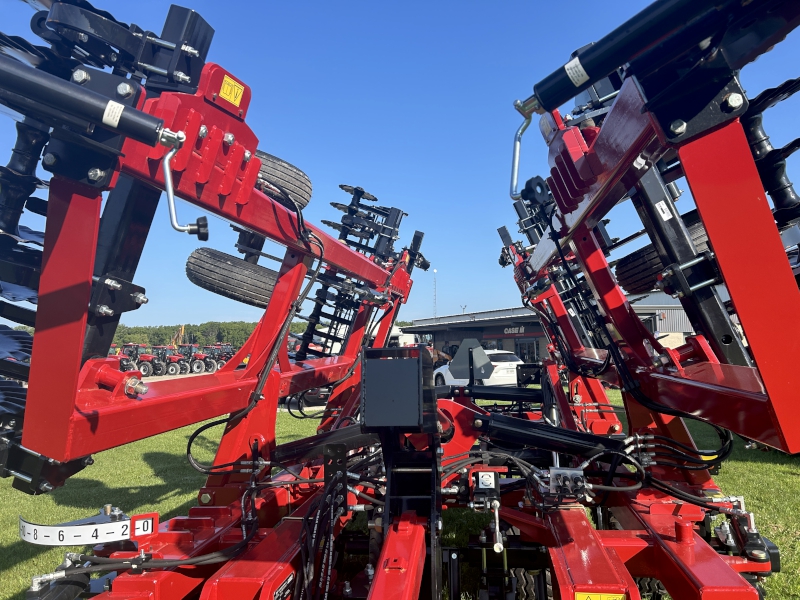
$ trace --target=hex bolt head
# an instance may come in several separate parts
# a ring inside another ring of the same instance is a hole
[[[96,182],[102,179],[105,175],[105,171],[98,168],[93,168],[88,171],[87,176],[90,181]]]
[[[80,84],[84,84],[90,80],[90,76],[88,72],[80,68],[75,70],[72,74],[71,78],[74,83]]]
[[[109,317],[114,315],[114,311],[106,305],[100,305],[96,307],[95,312],[98,316],[109,316]]]
[[[184,73],[180,71],[175,71],[173,75],[174,79],[178,82],[187,84],[191,82],[191,78]]]
[[[201,504],[208,504],[210,503],[212,499],[210,494],[208,493],[203,493],[202,495],[201,493],[199,500]]]
[[[148,386],[143,383],[139,378],[134,376],[129,378],[125,382],[125,393],[130,396],[135,397],[138,395],[142,395],[146,394],[149,390]]]
[[[116,91],[118,95],[124,98],[130,97],[134,92],[134,88],[130,83],[126,82],[122,82],[117,85]]]
[[[670,124],[670,130],[674,135],[678,136],[682,135],[686,132],[687,128],[687,123],[681,119],[677,119]]]
[[[45,481],[46,482],[41,482],[39,485],[39,489],[43,492],[49,492],[53,490],[53,486],[49,483]]]
[[[228,146],[231,146],[235,141],[235,137],[233,133],[228,132],[224,134],[223,139],[223,143]]]
[[[246,150],[243,158],[244,162],[248,162],[251,160],[252,154],[249,150]]]
[[[136,303],[141,305],[149,303],[149,299],[143,294],[139,292],[136,293],[132,294],[131,295],[133,299]]]
[[[742,107],[744,103],[744,99],[742,95],[738,93],[731,93],[724,97],[722,104],[723,108],[728,111],[733,111],[737,110]]]
[[[88,42],[89,39],[87,34],[85,33],[79,33],[78,36],[77,35],[79,41],[84,43]]]
[[[479,428],[483,426],[483,421],[480,419],[475,419],[473,423],[473,425],[475,428]]]
[[[206,137],[208,134],[208,129],[206,125],[201,125],[198,132],[198,137],[202,139]]]
[[[46,153],[43,158],[42,162],[44,166],[52,167],[56,164],[58,159],[56,155],[52,153]]]
[[[622,427],[618,424],[613,424],[611,427],[611,431],[615,433],[619,432],[621,428]]]
[[[456,560],[458,558],[458,554],[454,552],[452,553],[451,554],[451,559]]]
[[[118,55],[114,52],[110,52],[108,56],[109,61],[113,63],[117,61],[118,57]]]
[[[108,278],[106,279],[105,279],[104,283],[109,289],[114,290],[118,290],[122,289],[122,285],[117,281],[113,279],[109,278]]]

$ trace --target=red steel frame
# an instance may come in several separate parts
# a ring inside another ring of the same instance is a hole
[[[797,335],[775,335],[774,322],[793,323],[800,305],[800,291],[790,268],[741,124],[737,119],[678,148],[681,163],[757,366],[753,368],[721,364],[701,335],[688,337],[685,345],[673,350],[662,347],[637,317],[619,286],[592,230],[637,178],[636,157],[646,157],[652,165],[666,149],[658,127],[643,107],[644,102],[633,81],[626,81],[601,129],[566,127],[555,110],[551,115],[559,130],[549,144],[551,172],[548,181],[556,200],[555,220],[567,258],[580,266],[602,313],[634,376],[650,398],[786,452],[800,452],[800,418],[792,408],[795,391],[786,373],[800,346]],[[717,553],[694,529],[705,518],[705,510],[651,489],[612,494],[612,512],[621,530],[594,530],[581,505],[535,518],[505,500],[502,517],[532,539],[549,547],[553,578],[562,597],[581,599],[584,593],[615,600],[640,598],[633,577],[654,577],[665,583],[674,598],[758,598],[758,593],[739,573],[769,573],[770,564]],[[603,434],[619,431],[621,426],[599,382],[619,383],[613,368],[590,380],[561,368],[554,337],[549,347],[553,359],[544,361],[543,384],[551,388],[559,406],[563,427]],[[554,284],[532,300],[533,306],[556,320],[573,357],[581,366],[596,367],[606,359],[606,351],[583,348]],[[623,392],[629,434],[657,433],[694,446],[682,419],[649,411]],[[522,293],[560,262],[553,240],[545,237],[530,254],[513,248],[515,279]],[[652,474],[698,496],[712,497],[721,493],[706,470],[684,471],[655,465]],[[753,293],[752,278],[756,272],[768,282],[774,301],[766,311],[761,295]],[[742,230],[760,241],[758,254],[741,239]],[[654,366],[654,353],[670,358],[667,366]],[[587,403],[600,411],[582,415]],[[562,370],[566,372],[569,392],[564,393]]]

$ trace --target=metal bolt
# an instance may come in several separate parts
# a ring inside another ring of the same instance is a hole
[[[80,84],[84,84],[90,80],[90,76],[88,72],[82,69],[76,69],[73,73],[71,78],[73,82]]]
[[[228,146],[231,146],[235,141],[235,137],[233,133],[228,132],[224,134],[223,139],[223,143]]]
[[[109,316],[109,317],[114,315],[114,311],[106,305],[100,305],[96,307],[95,312],[98,316]]]
[[[252,155],[250,151],[248,150],[246,150],[244,154],[244,162],[249,162],[251,159]]]
[[[148,386],[143,383],[138,377],[131,377],[126,380],[125,385],[125,393],[132,396],[142,395],[146,394],[149,390]]]
[[[372,564],[368,563],[365,568],[365,571],[369,581],[371,582],[374,576],[374,572],[375,572],[374,568]]]
[[[750,555],[754,558],[757,559],[762,560],[767,558],[767,553],[763,550],[759,550],[758,549],[750,551]]]
[[[451,559],[456,560],[458,557],[457,553],[453,552],[451,555]]]
[[[124,98],[130,97],[134,92],[134,88],[130,83],[126,82],[122,82],[118,84],[116,90],[118,95]]]
[[[79,33],[78,36],[77,35],[79,41],[84,43],[88,42],[89,39],[87,34],[83,33]]]
[[[131,295],[135,303],[142,305],[145,304],[149,302],[149,299],[143,294],[139,292],[135,293]]]
[[[352,589],[351,585],[349,581],[345,581],[344,583],[343,594],[346,596],[350,596],[352,593]]]
[[[101,510],[101,514],[108,515],[112,514],[111,513],[112,508],[112,504],[105,504]]]
[[[742,107],[744,103],[744,99],[742,95],[738,93],[729,93],[723,100],[723,109],[731,111],[735,111]]]
[[[203,125],[201,125],[201,126],[198,133],[198,137],[202,139],[205,138],[208,134],[208,130],[207,126]]]
[[[621,427],[619,424],[613,424],[611,427],[611,431],[615,433],[620,431]]]
[[[43,165],[51,167],[56,164],[58,159],[56,155],[52,153],[46,153],[42,160]]]
[[[483,421],[480,419],[475,419],[473,423],[473,425],[475,428],[479,428],[483,426]]]
[[[54,489],[52,485],[50,483],[46,482],[41,482],[39,485],[39,489],[43,492],[49,492],[53,490]]]
[[[670,124],[670,130],[674,135],[678,136],[682,135],[686,132],[687,128],[687,123],[681,119],[677,119]]]
[[[208,493],[202,493],[199,499],[201,504],[209,504],[211,501],[211,495]]]
[[[118,55],[114,52],[110,52],[108,56],[109,61],[113,63],[117,61],[118,57]]]
[[[105,171],[98,168],[93,168],[88,171],[87,176],[89,180],[95,182],[101,180],[105,175]]]
[[[108,278],[104,280],[104,283],[109,289],[114,290],[119,290],[123,287],[122,286],[119,282],[113,279],[109,278]]]
[[[180,83],[185,83],[187,84],[191,82],[191,78],[184,73],[180,71],[175,71],[173,74],[173,78]]]
[[[93,465],[95,461],[94,460],[92,456],[88,456],[83,459],[82,464],[85,466],[89,466]]]

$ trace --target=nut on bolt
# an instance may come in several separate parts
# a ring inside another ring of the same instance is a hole
[[[228,132],[224,134],[223,139],[223,143],[228,146],[232,146],[235,141],[235,137],[233,133]]]
[[[677,119],[670,124],[670,130],[674,135],[678,136],[682,135],[686,132],[687,128],[687,123],[681,119]]]
[[[109,289],[114,290],[118,290],[122,289],[122,285],[117,281],[113,279],[109,278],[108,278],[104,280],[104,283]]]
[[[475,419],[473,423],[473,425],[475,428],[479,428],[483,426],[483,421],[480,419]]]
[[[208,134],[208,129],[206,125],[201,125],[198,132],[198,137],[202,139],[206,137]]]
[[[208,504],[210,503],[212,499],[210,494],[208,493],[203,493],[202,495],[201,493],[199,500],[201,504]]]
[[[737,110],[742,107],[744,103],[744,99],[742,95],[738,93],[730,93],[724,97],[722,104],[723,109],[729,111],[733,111]]]
[[[46,153],[43,158],[42,162],[44,166],[52,167],[57,163],[58,159],[56,155],[52,153]]]
[[[139,292],[135,293],[131,295],[135,303],[142,305],[145,304],[149,302],[149,299],[143,294]]]
[[[118,95],[124,98],[130,97],[134,92],[134,88],[130,83],[126,82],[122,82],[117,85],[116,91]]]
[[[105,171],[98,168],[93,168],[88,171],[87,176],[90,181],[96,182],[102,179],[105,175]]]
[[[95,313],[99,316],[107,316],[109,317],[114,315],[114,311],[106,305],[100,305],[95,308]]]
[[[90,80],[90,76],[88,72],[81,68],[75,70],[72,74],[71,78],[74,83],[80,84],[84,84]]]
[[[134,376],[129,378],[125,381],[125,394],[132,396],[143,395],[147,393],[149,389],[147,385],[142,382],[139,378]]]

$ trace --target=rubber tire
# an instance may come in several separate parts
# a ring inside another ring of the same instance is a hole
[[[220,361],[217,361],[217,370],[221,369],[225,366],[226,362],[227,361],[222,360],[218,360]]]
[[[213,373],[216,372],[217,368],[217,362],[212,359],[206,359],[206,361],[204,361],[205,367],[205,372],[209,373]]]
[[[153,361],[153,376],[161,376],[166,373],[167,367],[164,363],[160,361]]]
[[[445,379],[441,374],[437,374],[435,377],[435,386],[442,386],[446,385],[446,383]]]
[[[635,294],[644,293],[654,290],[658,274],[665,268],[654,246],[650,244],[620,259],[616,266],[615,272],[618,283],[628,294]],[[707,234],[695,210],[682,216],[687,225],[692,241],[698,253],[708,251],[709,247]]]
[[[202,247],[195,250],[189,257],[186,264],[186,273],[189,280],[197,286],[222,296],[259,308],[266,308],[278,277],[277,272],[259,265],[246,262],[242,259],[211,248]]]
[[[261,160],[261,166],[256,187],[275,200],[290,209],[295,211],[295,206],[291,200],[298,205],[301,209],[306,207],[310,201],[312,193],[312,185],[308,176],[302,171],[293,165],[281,159],[257,149],[254,155]],[[289,192],[290,200],[284,192]]]
[[[179,373],[182,375],[186,375],[190,372],[190,368],[188,363],[185,361],[179,361],[177,364],[179,369]]]
[[[200,360],[193,360],[190,364],[191,373],[196,374],[203,373],[205,369],[205,363]]]
[[[144,361],[138,364],[138,369],[141,373],[143,378],[146,377],[150,377],[153,373],[153,367],[151,363],[146,361]]]
[[[178,375],[180,373],[180,369],[177,363],[170,363],[167,367],[167,375],[174,376],[174,375]]]

